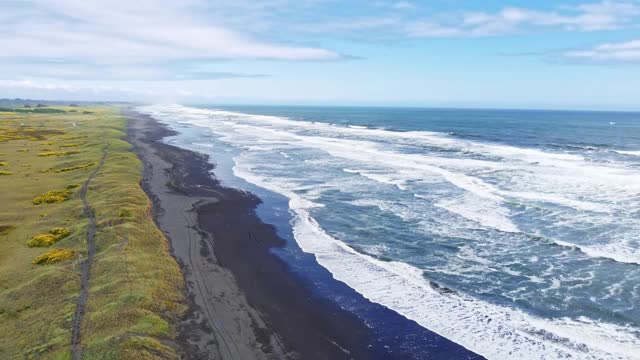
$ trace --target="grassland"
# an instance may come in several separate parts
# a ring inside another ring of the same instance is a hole
[[[114,107],[58,108],[27,112],[2,109],[0,115],[0,272],[0,359],[71,359],[72,322],[80,293],[80,265],[87,257],[87,232],[89,223],[79,191],[92,172],[96,172],[86,190],[86,199],[96,217],[95,254],[91,267],[86,310],[81,323],[81,346],[84,359],[163,359],[180,357],[175,345],[175,321],[186,308],[183,296],[183,279],[176,262],[170,255],[167,242],[150,217],[150,202],[139,185],[143,167],[123,137],[126,121]]]

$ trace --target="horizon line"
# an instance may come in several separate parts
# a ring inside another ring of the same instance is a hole
[[[17,102],[21,101],[30,102],[82,103],[89,104],[133,104],[131,105],[173,103],[182,105],[203,107],[206,106],[216,106],[231,107],[236,106],[259,107],[291,107],[346,108],[369,108],[392,109],[413,109],[436,110],[468,110],[491,111],[528,111],[551,112],[589,112],[612,113],[640,113],[640,108],[631,110],[615,109],[567,107],[568,108],[546,107],[506,106],[502,107],[486,106],[469,106],[461,105],[457,106],[401,105],[395,105],[391,104],[383,105],[347,104],[342,104],[332,105],[328,104],[298,103],[275,103],[245,102],[234,103],[216,102],[184,101],[173,101],[169,102],[161,101],[135,101],[113,100],[76,100],[54,99],[43,99],[11,98],[5,97],[0,99],[0,103],[4,101],[12,102]]]

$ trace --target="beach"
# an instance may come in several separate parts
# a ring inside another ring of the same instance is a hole
[[[154,216],[159,226],[171,240],[172,252],[181,265],[188,287],[191,310],[180,326],[180,340],[190,358],[256,359],[273,358],[314,358],[338,359],[373,357],[366,351],[367,328],[353,316],[335,307],[309,301],[309,295],[287,272],[286,268],[267,252],[269,247],[278,246],[280,241],[271,227],[260,222],[253,211],[259,200],[250,194],[222,187],[209,174],[211,167],[202,155],[161,143],[161,139],[173,132],[148,117],[129,112],[129,138],[145,165],[143,187],[152,199]]]

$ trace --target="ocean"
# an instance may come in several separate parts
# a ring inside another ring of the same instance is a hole
[[[429,353],[428,346],[421,346],[419,331],[403,323],[386,324],[373,307],[362,305],[365,301],[390,310],[411,321],[490,359],[640,359],[640,113],[349,107],[202,106],[154,105],[138,108],[180,133],[167,140],[172,144],[211,155],[217,177],[225,184],[256,193],[264,202],[257,211],[265,222],[273,224],[287,241],[286,248],[273,250],[322,295],[333,300],[366,320],[390,346],[404,347],[414,354]],[[309,255],[322,271],[309,266]],[[334,278],[341,286],[328,284]]]

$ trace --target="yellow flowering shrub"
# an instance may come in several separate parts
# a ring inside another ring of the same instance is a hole
[[[55,173],[59,173],[71,171],[81,169],[85,169],[95,165],[95,163],[93,162],[91,163],[83,164],[70,167],[62,168],[54,171]]]
[[[38,265],[45,265],[52,264],[72,258],[75,254],[75,251],[66,249],[53,249],[44,253],[33,259],[32,263]]]
[[[72,195],[72,191],[67,189],[65,190],[59,190],[49,191],[46,193],[38,196],[33,199],[33,204],[36,205],[44,204],[57,203],[65,201]]]
[[[38,154],[38,156],[42,157],[55,156],[59,156],[76,154],[81,153],[78,151],[44,151]]]
[[[38,234],[31,239],[27,242],[27,246],[32,247],[47,247],[52,245],[56,242],[56,238],[54,235],[50,234]]]
[[[70,234],[70,229],[63,227],[52,228],[47,234],[40,234],[35,236],[27,242],[27,246],[32,247],[47,247],[52,245],[58,241],[69,236]]]

